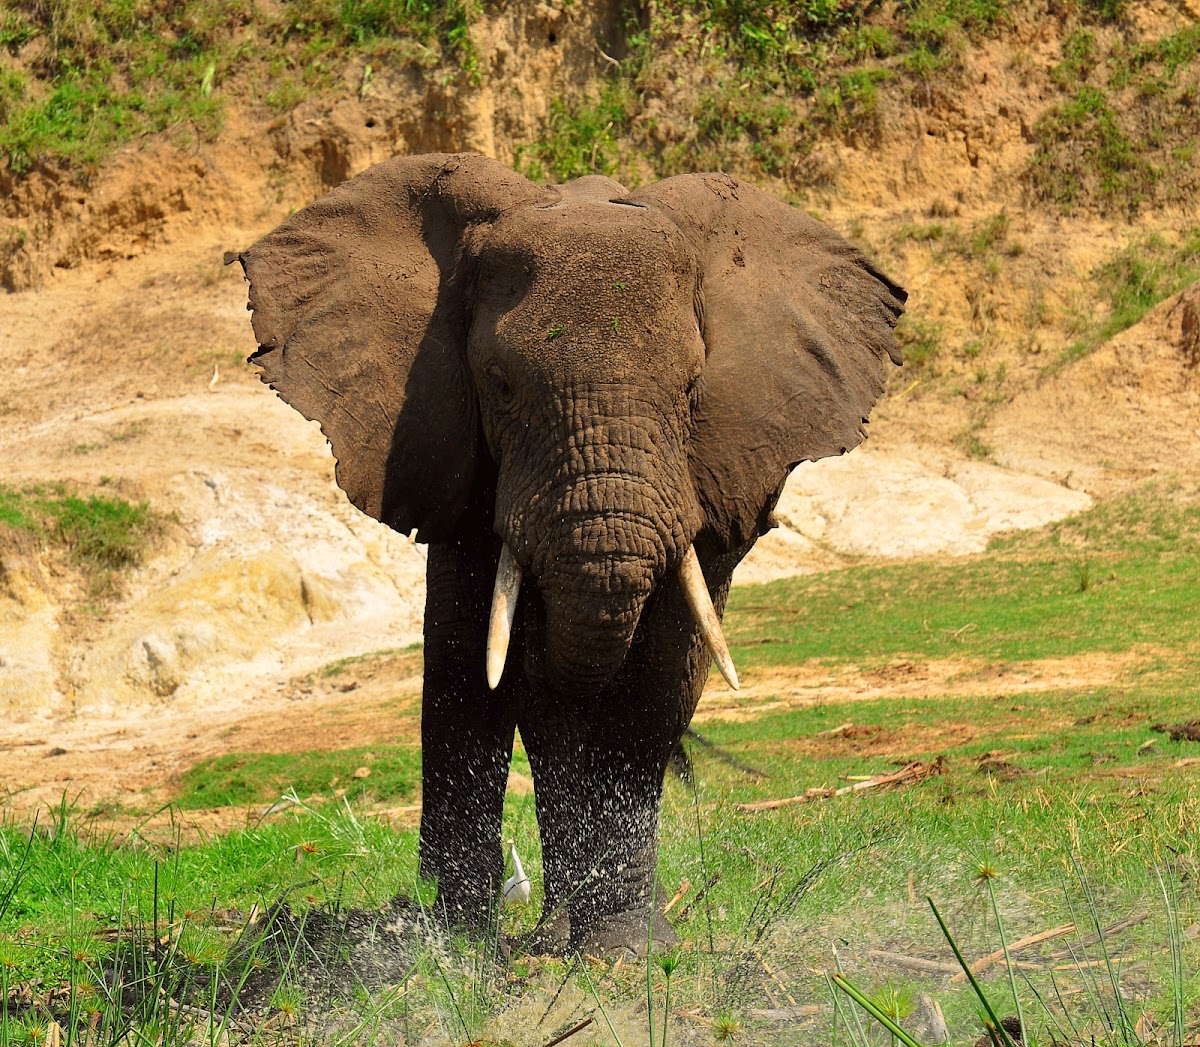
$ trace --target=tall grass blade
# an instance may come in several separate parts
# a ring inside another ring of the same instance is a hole
[[[969,965],[966,961],[943,919],[931,896],[926,898],[943,934],[951,948],[958,962],[986,1013],[989,1022],[988,1031],[991,1036],[999,1036],[1005,1047],[1016,1047],[983,991]]]
[[[1120,975],[1115,965],[1104,930],[1100,922],[1100,909],[1091,886],[1077,859],[1073,858],[1078,878],[1083,889],[1090,921],[1094,929],[1104,964],[1104,969],[1115,1004],[1116,1020],[1109,1016],[1109,1026],[1119,1031],[1124,1043],[1130,1047],[1141,1047],[1142,1041],[1136,1030],[1136,1020],[1130,1015],[1120,988]],[[1103,998],[1097,984],[1097,994]]]
[[[863,1044],[868,1044],[869,1040],[864,1029],[859,1017],[859,1013],[857,1009],[851,1009],[850,1014],[853,1019],[857,1035],[856,1042]],[[837,973],[843,977],[845,973],[842,967],[839,954],[835,946],[833,950]]]
[[[867,1043],[861,1038],[861,1025],[858,1034],[852,1026],[842,1006],[842,995],[836,988],[832,978],[827,971],[825,975],[834,1009],[834,1029],[836,1030],[838,1021],[845,1029],[853,1047],[868,1047]],[[855,1021],[857,1025],[857,1012],[853,1011]]]
[[[38,819],[38,813],[35,812],[32,825],[26,840],[24,849],[15,869],[0,898],[0,920],[4,917],[26,873],[37,831]]]
[[[1016,972],[1010,956],[1005,929],[1000,913],[992,878],[988,876],[985,880],[1001,943],[1006,969],[1020,1030],[1022,1043],[1028,1045],[1030,1041],[1019,994],[1017,989]]]
[[[648,917],[647,936],[647,945],[645,962],[646,972],[646,991],[648,1030],[650,1047],[655,1047],[655,1031],[652,976],[653,962],[652,952],[653,946],[654,900],[655,889],[652,881],[651,894],[651,903]]]
[[[864,994],[846,978],[844,974],[839,972],[831,976],[832,983],[849,997],[884,1027],[895,1040],[899,1040],[906,1047],[923,1047],[920,1043],[914,1039],[889,1016],[880,1009],[876,1003]]]
[[[616,1031],[591,979],[586,963],[581,963],[580,968],[591,994],[617,1047],[624,1047],[623,1043]]]
[[[709,877],[708,866],[704,843],[704,836],[701,823],[698,791],[695,780],[695,776],[693,775],[691,786],[698,847],[702,876],[707,884]],[[706,897],[705,912],[710,955],[715,952],[714,937],[711,906]],[[717,976],[714,969],[714,981]]]
[[[1067,1029],[1063,1026],[1049,1002],[1026,975],[1024,979],[1026,985],[1040,1005],[1044,1014],[1048,1016],[1053,1023],[1058,1036],[1064,1043],[1079,1039],[1078,1030],[1071,1021],[1072,1032],[1068,1033]],[[1069,1014],[1051,970],[1049,974],[1059,1006],[1070,1022]]]
[[[1163,896],[1167,917],[1169,946],[1171,965],[1173,1012],[1173,1039],[1175,1047],[1184,1047],[1185,1025],[1184,977],[1183,962],[1183,939],[1179,918],[1177,893],[1170,889],[1160,867],[1156,869],[1156,873]]]

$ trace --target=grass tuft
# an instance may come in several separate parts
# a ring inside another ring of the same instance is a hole
[[[151,540],[162,530],[163,520],[146,502],[131,503],[122,499],[72,493],[64,484],[17,488],[0,484],[0,524],[31,535],[66,554],[67,558],[88,576],[91,595],[97,597],[111,595],[119,589],[119,573],[141,563]]]
[[[161,132],[210,140],[222,129],[227,89],[252,93],[282,106],[294,105],[313,87],[331,87],[348,58],[395,55],[427,67],[445,63],[457,75],[473,83],[480,70],[469,32],[475,0],[294,0],[266,13],[248,0],[181,0],[177,3],[138,5],[125,0],[58,0],[47,4],[18,4],[0,14],[0,45],[13,54],[41,40],[45,46],[29,73],[0,71],[0,152],[17,175],[56,161],[90,171],[126,141]]]
[[[1121,248],[1091,274],[1108,303],[1109,316],[1068,347],[1047,370],[1052,371],[1089,354],[1111,338],[1137,323],[1158,303],[1181,291],[1200,278],[1200,229],[1188,229],[1174,244],[1155,232]]]

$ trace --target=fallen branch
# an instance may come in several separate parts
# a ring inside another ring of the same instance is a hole
[[[1055,961],[1073,958],[1076,947],[1087,948],[1095,945],[1144,922],[1149,918],[1148,912],[1127,917],[1112,924],[1097,933],[1093,933],[1082,939],[1073,946],[1058,950],[1051,954],[1050,959]]]
[[[930,763],[914,761],[895,772],[877,776],[837,789],[810,789],[803,795],[771,800],[759,801],[734,805],[737,809],[747,812],[756,812],[836,797],[868,789],[892,786],[915,784],[932,776],[942,774],[944,760],[940,757]]]
[[[680,910],[677,919],[681,922],[685,922],[695,908],[715,885],[720,882],[722,875],[721,871],[717,869],[709,878],[689,903]]]
[[[763,968],[771,979],[778,987],[791,1006],[795,1007],[799,1006],[796,1001],[779,975],[768,963],[765,958],[760,955],[758,958]]]
[[[594,1017],[588,1017],[588,1018],[547,1042],[543,1047],[554,1047],[582,1030],[594,1022]]]
[[[763,1008],[752,1008],[747,1011],[747,1017],[753,1020],[766,1021],[795,1021],[815,1016],[821,1013],[822,1008],[818,1005],[809,1005]]]
[[[421,805],[407,805],[375,810],[365,812],[368,817],[396,820],[411,820],[414,815],[419,815],[421,811]]]
[[[960,971],[959,966],[955,963],[933,960],[893,953],[881,950],[869,950],[867,954],[870,959],[925,973],[954,974]]]
[[[687,893],[690,889],[690,880],[684,879],[681,883],[679,888],[675,894],[661,910],[664,915],[668,914],[674,907]]]
[[[1009,954],[1073,932],[1076,924],[1071,923],[1020,939],[1007,947]],[[1005,951],[1000,949],[986,955],[973,962],[970,966],[971,973],[976,975],[1005,960]],[[951,978],[951,984],[958,984],[967,979],[966,973],[960,971]]]

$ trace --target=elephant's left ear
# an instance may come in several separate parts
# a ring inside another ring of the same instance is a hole
[[[628,199],[664,212],[688,238],[699,261],[701,328],[708,351],[691,443],[691,469],[703,509],[720,542],[736,549],[761,534],[787,474],[798,463],[846,452],[862,441],[867,416],[883,390],[887,360],[899,365],[902,355],[893,333],[907,294],[832,229],[752,186],[725,175],[682,175],[639,189]]]

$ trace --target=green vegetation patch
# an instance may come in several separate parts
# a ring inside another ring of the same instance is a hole
[[[414,746],[381,749],[312,750],[290,753],[228,754],[203,761],[189,769],[181,778],[174,802],[183,810],[227,806],[242,806],[271,803],[287,793],[300,798],[332,794],[349,795],[356,799],[386,800],[411,797],[420,786],[420,749]]]
[[[767,176],[793,178],[816,142],[827,134],[854,135],[870,125],[885,89],[899,93],[924,89],[923,81],[936,72],[948,76],[969,40],[991,33],[1004,16],[1006,3],[989,0],[924,0],[887,10],[815,0],[800,4],[767,4],[737,0],[671,0],[653,6],[644,22],[631,16],[599,97],[562,99],[555,103],[547,126],[536,140],[519,147],[519,165],[533,177],[567,178],[597,171],[636,185],[642,179],[700,170],[728,170],[756,178]]]
[[[97,571],[110,571],[140,564],[149,539],[161,528],[161,520],[146,502],[131,503],[122,499],[72,493],[63,485],[37,486],[22,488],[0,485],[0,523],[32,534],[64,549],[78,565]]]
[[[1066,349],[1052,367],[1086,356],[1112,337],[1139,322],[1153,306],[1184,289],[1200,278],[1200,227],[1185,231],[1177,242],[1172,243],[1156,232],[1141,238],[1120,249],[1090,275],[1107,302],[1109,315]]]
[[[1061,61],[1050,76],[1070,97],[1049,109],[1033,128],[1037,146],[1026,176],[1035,195],[1068,211],[1091,205],[1104,211],[1136,214],[1143,206],[1176,203],[1195,191],[1195,143],[1200,132],[1200,36],[1197,26],[1188,26],[1158,40],[1142,43],[1119,38],[1104,51],[1095,35],[1083,27],[1064,42]]]
[[[24,70],[0,69],[0,152],[18,175],[45,161],[59,159],[86,169],[95,166],[121,144],[140,136],[169,130],[178,136],[212,138],[222,126],[226,90],[266,97],[287,108],[313,87],[330,87],[352,56],[370,59],[386,55],[428,67],[449,62],[455,75],[476,76],[476,64],[468,33],[473,7],[471,0],[291,0],[267,11],[246,0],[185,0],[170,4],[142,4],[127,0],[59,0],[49,4],[18,0],[0,13],[0,46],[23,61]]]
[[[530,178],[560,182],[588,174],[617,175],[619,162],[619,139],[628,132],[631,107],[630,86],[623,81],[613,80],[606,83],[599,99],[594,102],[587,101],[570,108],[560,99],[552,102],[542,138],[537,142],[519,146],[516,151],[517,164]]]
[[[998,662],[1067,656],[1099,651],[1122,652],[1141,644],[1194,648],[1193,611],[1200,603],[1200,506],[1187,499],[1176,503],[1163,491],[1151,491],[1120,499],[1036,532],[997,542],[987,554],[958,562],[866,566],[731,591],[725,632],[740,667],[793,664],[812,659],[871,661],[913,656],[979,658]]]

